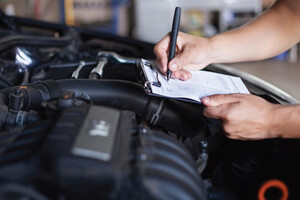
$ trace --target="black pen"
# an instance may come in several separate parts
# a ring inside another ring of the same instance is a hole
[[[171,35],[170,47],[169,52],[168,63],[174,58],[175,54],[177,38],[180,24],[181,7],[176,7],[173,19],[173,21]],[[167,80],[168,82],[171,76],[172,72],[172,71],[168,69],[167,70]]]

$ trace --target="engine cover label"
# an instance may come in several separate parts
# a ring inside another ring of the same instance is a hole
[[[120,116],[120,112],[116,110],[109,108],[97,106],[91,106],[89,111],[75,140],[71,150],[74,155],[86,157],[94,159],[98,159],[104,161],[109,161],[112,157],[117,129]]]

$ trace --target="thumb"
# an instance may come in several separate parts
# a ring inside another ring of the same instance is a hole
[[[209,106],[218,106],[224,104],[230,103],[234,103],[239,102],[239,95],[233,94],[227,94],[223,95],[214,95],[206,97],[203,97],[201,100],[204,105]]]
[[[191,64],[194,60],[195,59],[191,59],[190,52],[189,54],[187,50],[184,51],[179,54],[178,54],[169,62],[168,67],[171,71],[176,71],[186,66],[187,65]],[[192,51],[191,53],[193,53]]]

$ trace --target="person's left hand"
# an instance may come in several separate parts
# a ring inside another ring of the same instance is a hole
[[[207,106],[204,110],[204,116],[212,118],[221,119],[223,122],[223,128],[226,133],[228,138],[245,140],[252,139],[252,140],[268,138],[272,138],[279,137],[272,132],[273,125],[272,122],[272,114],[279,105],[272,104],[257,96],[245,94],[229,94],[227,95],[213,95],[209,97],[205,97],[201,99],[202,103]]]

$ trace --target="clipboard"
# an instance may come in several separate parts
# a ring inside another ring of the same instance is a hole
[[[168,82],[166,76],[160,72],[154,61],[144,60],[146,59],[141,59],[138,63],[142,70],[144,79],[144,88],[146,93],[150,95],[163,97],[168,98],[172,98],[185,101],[197,103],[201,103],[201,98],[205,96],[209,96],[215,94],[222,94],[239,93],[250,94],[250,93],[240,78],[238,77],[212,72],[206,71],[190,71],[192,74],[192,78],[186,81],[183,81],[176,79],[171,78]]]

